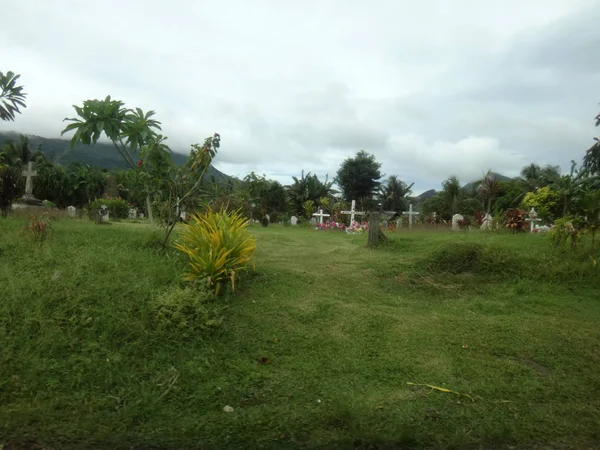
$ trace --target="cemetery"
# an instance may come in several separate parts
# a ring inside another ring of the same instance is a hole
[[[0,148],[0,450],[109,449],[161,450],[205,448],[442,449],[583,449],[600,447],[600,245],[595,237],[600,227],[600,141],[572,161],[570,173],[545,162],[531,162],[507,177],[488,169],[475,179],[450,174],[426,192],[414,191],[419,174],[411,166],[399,175],[389,153],[361,150],[358,144],[333,154],[339,164],[334,177],[300,170],[270,178],[252,170],[269,164],[252,154],[246,175],[229,176],[214,167],[222,154],[231,165],[235,138],[215,132],[189,146],[184,154],[173,152],[154,111],[144,111],[109,96],[73,104],[61,128],[66,140],[12,133]],[[18,74],[0,72],[0,121],[13,122],[27,105]],[[92,158],[62,163],[60,157],[78,152]],[[44,145],[65,145],[61,154],[46,152]]]

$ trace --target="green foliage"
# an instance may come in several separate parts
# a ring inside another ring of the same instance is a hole
[[[303,211],[304,215],[307,220],[310,220],[314,211],[314,201],[310,200],[306,200],[303,204]]]
[[[518,207],[523,197],[523,190],[521,184],[517,181],[511,180],[509,181],[502,181],[498,182],[498,190],[496,198],[493,204],[493,211],[494,215],[503,214],[506,210]]]
[[[9,71],[5,74],[0,71],[0,120],[7,121],[14,121],[15,118],[15,114],[20,113],[20,108],[26,108],[25,99],[27,94],[23,92],[23,87],[17,85],[17,81],[20,77],[20,75],[15,75],[13,72]]]
[[[408,207],[407,197],[411,194],[414,183],[408,185],[397,177],[396,175],[390,175],[387,179],[380,187],[380,199],[383,209],[387,211],[393,211],[400,212],[406,210]]]
[[[309,172],[305,175],[303,170],[300,178],[292,177],[293,183],[287,190],[290,204],[290,208],[293,214],[303,214],[305,202],[309,200],[313,202],[313,206],[321,201],[320,199],[330,197],[337,192],[332,187],[334,181],[328,181],[328,175],[323,182],[315,175]]]
[[[559,213],[561,208],[560,201],[560,195],[548,186],[538,188],[535,192],[530,192],[526,194],[523,200],[523,205],[529,208],[535,208],[536,211],[541,219],[548,221],[552,221]]]
[[[217,308],[213,301],[213,295],[208,291],[204,290],[198,286],[196,288],[188,287],[171,286],[159,294],[150,304],[150,323],[153,330],[158,333],[168,333],[179,337],[197,339],[207,332],[211,332],[221,325],[223,317],[220,313],[223,308]]]
[[[232,290],[235,290],[235,282],[239,272],[245,271],[250,262],[254,263],[255,239],[247,232],[248,221],[238,212],[229,212],[222,210],[215,212],[210,209],[206,212],[192,215],[188,224],[183,224],[183,230],[175,247],[188,256],[189,260],[188,270],[184,276],[185,281],[199,282],[205,282],[207,287],[212,290],[218,295],[224,292],[223,288],[227,281],[231,283]]]
[[[287,192],[279,182],[267,179],[264,175],[260,176],[252,172],[244,178],[245,188],[248,194],[248,199],[253,205],[252,218],[262,220],[266,214],[274,214],[283,212],[287,212],[288,208],[287,197]]]
[[[91,219],[96,220],[101,206],[104,205],[108,208],[109,216],[111,220],[127,218],[130,206],[127,201],[121,198],[106,198],[100,198],[95,200],[87,206],[88,213]]]
[[[444,245],[442,248],[434,252],[428,260],[428,270],[435,272],[446,272],[454,274],[459,274],[467,272],[477,274],[483,274],[497,276],[504,276],[515,275],[521,273],[524,267],[523,260],[518,254],[499,247],[487,247],[479,243],[473,242],[458,242]]]
[[[600,174],[600,142],[599,138],[593,138],[596,142],[587,150],[583,160],[583,169],[590,174],[595,175]],[[600,124],[600,113],[595,118],[595,125],[597,128]]]
[[[94,99],[84,101],[82,107],[73,105],[78,117],[63,119],[70,122],[61,133],[61,135],[75,130],[70,142],[71,148],[80,142],[87,145],[95,144],[103,133],[110,139],[123,158],[131,168],[137,167],[132,155],[142,146],[148,144],[151,140],[160,139],[155,130],[161,130],[160,123],[152,118],[155,114],[153,110],[145,113],[138,107],[134,110],[125,108],[123,101],[113,100],[108,96],[103,100]]]
[[[570,242],[570,246],[573,250],[577,246],[581,239],[582,233],[582,219],[572,216],[566,216],[560,218],[555,221],[552,228],[548,233],[549,240],[556,246],[561,246],[565,244],[569,241]]]
[[[375,156],[362,150],[353,157],[345,159],[338,170],[335,181],[341,187],[343,196],[346,201],[357,200],[358,204],[365,208],[370,208],[374,206],[371,199],[378,189],[380,184],[379,180],[382,176],[380,170],[381,164],[377,162]]]

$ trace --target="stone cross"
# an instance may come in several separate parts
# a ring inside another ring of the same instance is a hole
[[[315,216],[319,218],[319,223],[322,224],[323,222],[323,217],[328,217],[331,215],[329,214],[324,214],[322,210],[320,208],[318,213],[313,213],[313,216]]]
[[[408,227],[412,229],[413,215],[419,215],[419,212],[413,211],[412,204],[409,204],[409,211],[406,211],[401,214],[409,216],[408,217]]]
[[[352,200],[351,204],[351,208],[350,211],[340,211],[342,212],[340,213],[345,215],[350,214],[350,225],[352,225],[353,224],[355,215],[356,215],[360,216],[365,214],[364,212],[358,211],[355,210],[356,200]]]
[[[37,171],[33,170],[33,162],[29,161],[27,167],[27,169],[22,172],[22,176],[25,176],[26,178],[25,194],[29,196],[33,196],[33,177],[37,176],[38,175]]]
[[[533,232],[535,227],[535,222],[538,222],[542,220],[538,218],[537,217],[537,213],[533,207],[532,207],[529,213],[528,214],[529,218],[524,219],[530,223],[530,232]]]

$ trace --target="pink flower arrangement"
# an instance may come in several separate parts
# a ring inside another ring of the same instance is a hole
[[[353,221],[351,225],[346,228],[346,232],[351,234],[358,233],[362,233],[368,230],[368,224],[365,220],[359,224],[357,221]]]

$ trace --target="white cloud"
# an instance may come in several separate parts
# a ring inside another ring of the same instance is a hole
[[[62,118],[73,115],[72,104],[109,95],[130,105],[155,110],[173,148],[182,152],[216,131],[222,135],[222,146],[215,165],[226,173],[242,176],[252,169],[286,183],[302,170],[333,176],[342,160],[363,148],[377,156],[386,174],[397,174],[420,189],[435,187],[452,173],[468,181],[490,169],[507,175],[516,174],[522,165],[533,160],[568,167],[570,159],[580,159],[594,132],[592,121],[599,99],[590,98],[600,81],[600,63],[591,56],[600,36],[596,23],[600,17],[600,4],[593,0],[551,0],[488,2],[427,0],[422,2],[381,0],[376,2],[311,0],[296,3],[271,0],[216,2],[137,0],[100,2],[4,0],[0,38],[1,70],[20,72],[28,94],[28,107],[15,123],[0,123],[0,128],[56,137],[63,128]]]

